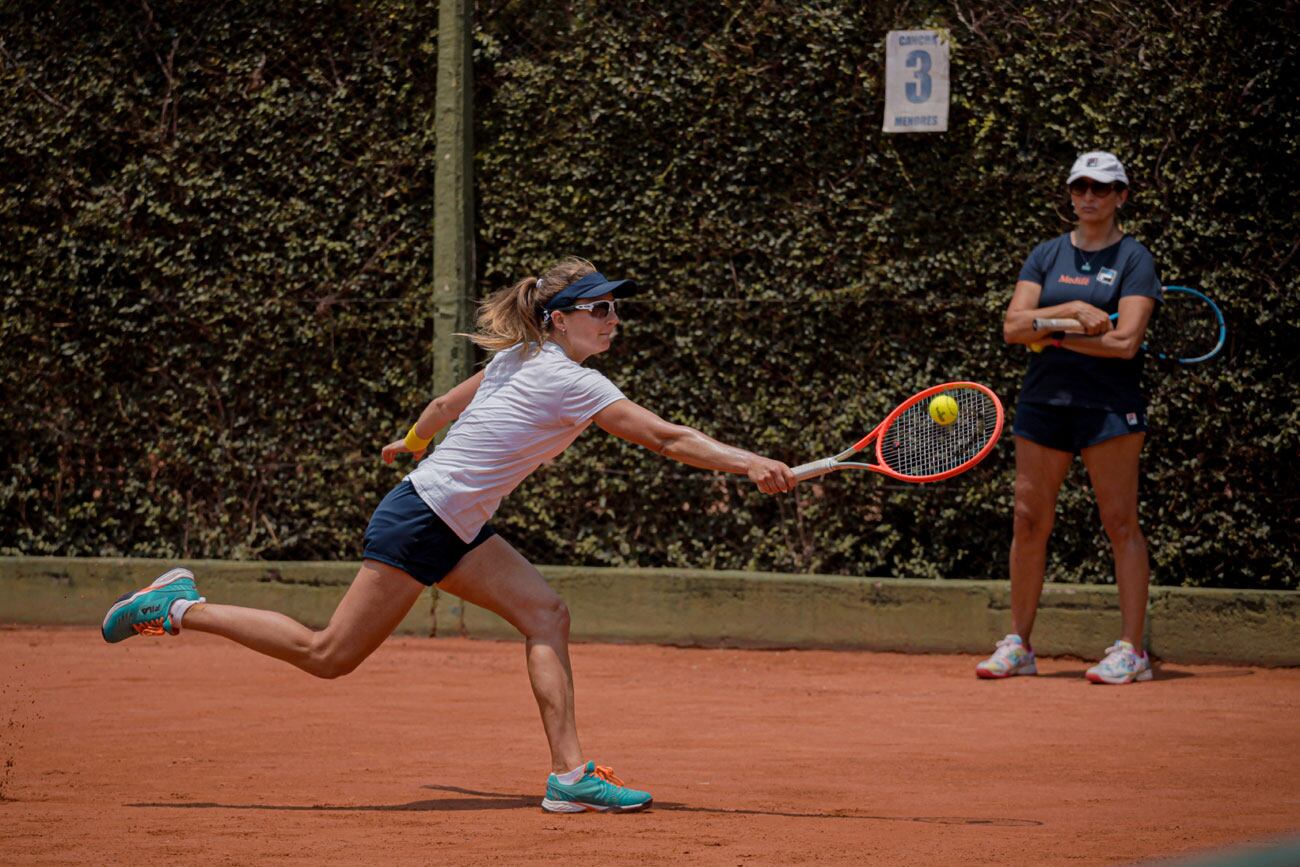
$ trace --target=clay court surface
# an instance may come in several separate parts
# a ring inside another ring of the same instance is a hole
[[[347,679],[323,682],[214,637],[197,634],[104,645],[95,629],[0,629],[0,857],[4,863],[277,863],[964,864],[1128,864],[1300,831],[1300,670],[1165,665],[1154,682],[1119,689],[1088,685],[1081,660],[1044,660],[1040,678],[981,683],[971,674],[975,657],[811,651],[739,651],[583,644],[574,648],[580,722],[588,755],[657,798],[652,812],[627,815],[549,815],[539,809],[548,758],[517,643],[395,638]]]

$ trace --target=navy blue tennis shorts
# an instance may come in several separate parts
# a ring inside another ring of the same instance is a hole
[[[409,480],[403,480],[385,496],[373,514],[365,533],[364,558],[378,561],[401,569],[428,586],[438,583],[455,567],[462,557],[497,533],[487,524],[470,543],[463,542],[419,496]]]
[[[1020,402],[1017,406],[1013,427],[1014,434],[1046,447],[1077,454],[1083,449],[1120,436],[1148,431],[1145,411],[1119,412],[1091,408]]]

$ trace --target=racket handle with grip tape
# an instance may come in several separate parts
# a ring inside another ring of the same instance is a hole
[[[1037,318],[1032,321],[1033,330],[1041,330],[1075,332],[1080,332],[1085,330],[1079,320],[1067,318],[1062,319],[1056,318],[1049,318],[1037,319]]]
[[[835,468],[836,464],[835,458],[827,458],[807,463],[791,469],[796,478],[801,481],[827,474]]]

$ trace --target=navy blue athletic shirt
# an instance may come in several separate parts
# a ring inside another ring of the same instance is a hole
[[[1152,255],[1141,243],[1127,235],[1114,244],[1099,251],[1085,252],[1074,246],[1068,232],[1034,248],[1020,271],[1019,280],[1039,284],[1042,288],[1038,308],[1081,300],[1112,314],[1117,312],[1120,297],[1139,295],[1162,301],[1162,289]],[[1115,412],[1141,411],[1146,407],[1140,384],[1145,353],[1139,352],[1133,359],[1097,358],[1050,346],[1040,353],[1032,353],[1018,400],[1033,403],[1094,408]]]

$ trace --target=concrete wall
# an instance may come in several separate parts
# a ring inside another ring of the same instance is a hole
[[[542,572],[571,608],[574,640],[740,647],[827,647],[922,652],[986,652],[1009,628],[1009,589],[1006,582],[961,582],[658,569],[644,570],[542,567]],[[1147,643],[1154,655],[1169,661],[1300,665],[1300,592],[1152,588]],[[97,624],[116,596],[141,586],[175,563],[142,559],[0,558],[0,623]],[[356,563],[187,561],[208,600],[280,610],[312,626],[324,626],[355,573]],[[1035,629],[1035,645],[1040,654],[1097,657],[1119,633],[1119,614],[1114,587],[1047,585]],[[432,590],[418,602],[398,630],[408,634],[511,638],[515,631],[493,614]]]
[[[201,593],[211,601],[281,611],[312,627],[324,627],[357,571],[357,563],[329,562],[294,562],[172,561],[144,559],[0,557],[0,623],[99,625],[108,607],[122,594],[138,589],[172,566],[182,565],[193,570]],[[400,633],[430,635],[433,629],[431,594],[425,594],[399,626]]]

